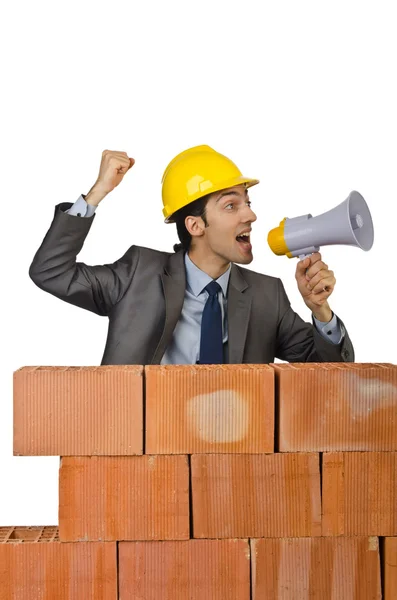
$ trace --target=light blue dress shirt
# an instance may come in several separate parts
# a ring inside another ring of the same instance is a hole
[[[180,318],[175,328],[171,343],[167,348],[160,364],[195,364],[199,359],[200,337],[202,312],[208,296],[208,292],[204,290],[205,286],[212,281],[211,277],[196,266],[186,252],[185,257],[186,278],[187,282],[184,301]],[[339,344],[345,335],[344,327],[338,323],[336,315],[334,313],[331,321],[327,323],[322,322],[313,317],[316,328],[321,335],[330,343]],[[228,270],[216,280],[222,289],[218,292],[218,299],[220,303],[222,314],[223,340],[224,344],[228,340],[227,313],[227,290],[230,274],[231,266],[230,264]],[[86,203],[82,194],[71,208],[65,212],[73,216],[90,217],[94,214],[96,207]]]
[[[167,348],[160,364],[194,364],[199,360],[200,348],[201,320],[204,307],[209,296],[208,292],[204,289],[213,279],[206,273],[199,269],[191,260],[187,253],[185,253],[186,285],[184,301],[180,318],[175,328],[171,343]],[[222,319],[223,343],[228,340],[227,313],[227,291],[231,268],[231,263],[228,270],[216,280],[222,289],[218,292],[218,299],[221,307]]]

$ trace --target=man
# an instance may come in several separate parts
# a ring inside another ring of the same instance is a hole
[[[344,324],[331,310],[327,301],[335,286],[335,276],[317,253],[298,263],[295,277],[304,302],[312,311],[313,325],[305,322],[292,310],[281,280],[240,267],[236,263],[246,265],[253,260],[250,232],[257,215],[252,211],[247,189],[259,181],[244,177],[231,160],[207,146],[197,146],[181,153],[172,160],[164,172],[162,183],[163,212],[167,223],[175,222],[181,244],[174,246],[174,254],[132,245],[116,263],[99,266],[89,266],[76,260],[95,217],[96,207],[122,180],[135,161],[124,152],[104,150],[97,180],[87,195],[79,198],[76,203],[62,203],[56,206],[53,221],[30,267],[29,275],[40,288],[68,302],[109,318],[108,336],[101,364],[119,364],[270,363],[276,358],[291,362],[327,362],[354,361],[354,351]]]

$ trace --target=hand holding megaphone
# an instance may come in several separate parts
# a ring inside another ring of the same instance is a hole
[[[356,191],[352,191],[344,202],[327,212],[315,217],[309,214],[293,218],[285,218],[281,221],[279,226],[271,230],[268,235],[268,243],[272,251],[277,255],[285,255],[290,258],[297,257],[302,259],[320,250],[320,246],[329,245],[349,245],[358,247],[366,251],[370,250],[373,244],[374,232],[370,211],[363,197]]]
[[[321,254],[317,252],[302,260],[297,263],[295,276],[299,291],[307,307],[311,310],[318,320],[325,322],[329,322],[332,317],[332,312],[327,302],[334,290],[336,279],[333,271],[329,269],[328,265],[323,262]]]

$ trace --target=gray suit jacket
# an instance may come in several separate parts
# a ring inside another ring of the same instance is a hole
[[[182,310],[186,282],[183,252],[169,253],[132,245],[121,258],[112,264],[89,266],[76,260],[95,217],[81,218],[64,213],[73,203],[63,203],[56,206],[53,221],[29,268],[29,275],[38,287],[65,301],[103,316],[107,316],[109,320],[107,340],[101,364],[159,364],[170,341]],[[281,279],[257,273],[232,263],[228,292],[228,347],[225,352],[230,364],[255,363],[262,364],[274,362],[275,357],[288,362],[354,362],[354,350],[347,332],[339,345],[332,344],[319,334],[314,325],[305,322],[292,310]]]

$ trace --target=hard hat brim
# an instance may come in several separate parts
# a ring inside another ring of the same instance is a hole
[[[253,186],[259,183],[259,180],[245,177],[241,176],[242,177],[235,177],[232,179],[221,182],[214,186],[212,186],[205,190],[201,191],[194,196],[185,204],[181,208],[187,206],[202,197],[219,191],[240,185],[245,184],[245,187],[248,188]],[[173,214],[179,211],[175,211],[172,213],[167,215],[168,212],[168,208],[166,205],[163,209],[163,214],[168,216],[164,220],[165,223],[174,223]]]

